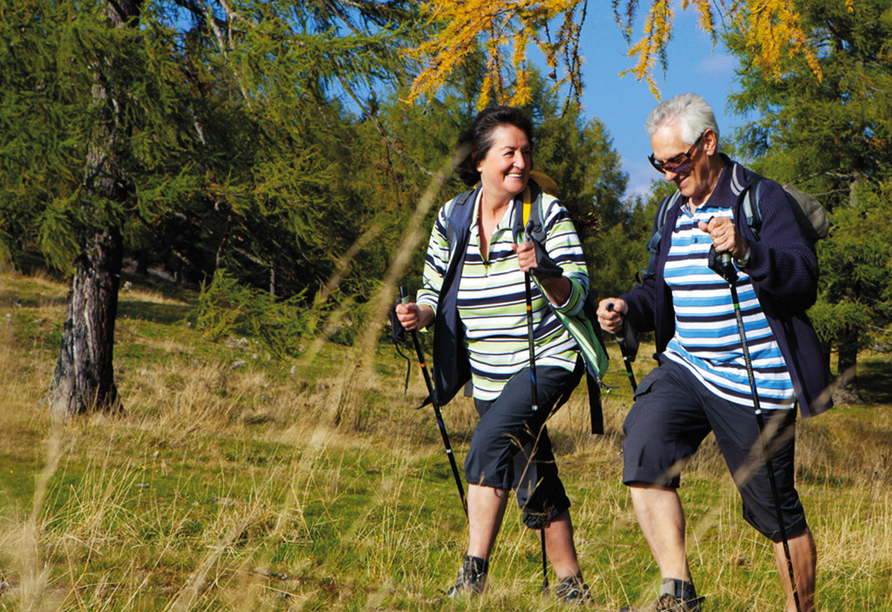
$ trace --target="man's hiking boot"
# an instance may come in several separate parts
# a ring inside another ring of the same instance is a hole
[[[453,598],[468,595],[475,595],[481,593],[486,587],[488,563],[481,564],[477,560],[467,556],[458,574],[455,586],[449,588],[446,596]]]
[[[562,580],[555,589],[554,593],[556,598],[562,602],[577,605],[583,605],[591,602],[592,600],[588,585],[584,583],[581,576],[572,576]]]
[[[658,599],[645,608],[622,607],[620,612],[701,612],[701,604],[705,598],[696,596],[693,584],[668,578],[663,581]]]
[[[700,605],[704,598],[700,597],[689,600],[684,600],[669,594],[663,594],[654,602],[649,607],[641,608],[623,607],[619,612],[701,612]]]

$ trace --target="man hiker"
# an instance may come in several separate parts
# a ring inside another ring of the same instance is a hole
[[[758,177],[720,152],[719,130],[711,107],[696,94],[684,94],[657,105],[646,121],[653,152],[649,159],[658,172],[678,186],[678,195],[662,219],[657,215],[651,269],[629,293],[600,301],[598,315],[601,328],[612,333],[621,332],[624,318],[638,331],[654,331],[659,366],[641,381],[625,423],[623,482],[629,487],[637,519],[661,572],[662,585],[657,599],[646,611],[700,612],[702,598],[697,596],[685,551],[685,519],[678,492],[681,468],[710,432],[714,434],[741,496],[744,520],[772,541],[790,612],[814,610],[816,549],[794,482],[794,436],[797,402],[804,418],[829,409],[828,376],[817,337],[805,312],[816,300],[818,264],[812,243],[805,237],[783,188],[774,181],[762,180],[757,201],[763,223],[756,233],[741,212],[742,194]],[[770,449],[771,479],[760,451],[761,408],[765,415],[765,446]],[[735,279],[733,283],[715,272],[722,258]],[[741,318],[735,316],[738,294]],[[795,575],[795,591],[790,584],[790,574]]]

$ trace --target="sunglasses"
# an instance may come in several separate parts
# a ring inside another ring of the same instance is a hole
[[[706,132],[704,131],[693,143],[687,152],[681,153],[665,161],[656,160],[653,153],[647,157],[653,167],[660,173],[671,172],[677,174],[683,174],[689,171],[693,165],[692,154]]]

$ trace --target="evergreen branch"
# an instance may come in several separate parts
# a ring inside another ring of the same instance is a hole
[[[328,298],[340,285],[349,268],[351,263],[364,247],[381,233],[381,228],[379,224],[375,224],[358,239],[354,243],[342,257],[335,259],[338,263],[338,268],[326,283],[322,290],[320,298],[321,302],[325,302]]]
[[[817,198],[820,197],[827,196],[840,193],[847,193],[850,191],[848,187],[843,189],[835,189],[833,190],[810,194],[811,195]]]
[[[243,98],[248,107],[253,106],[242,76],[229,55],[229,50],[233,48],[233,42],[231,36],[232,29],[229,24],[232,20],[232,14],[224,2],[224,9],[229,17],[229,22],[218,20],[213,14],[212,10],[201,0],[173,0],[176,4],[189,11],[209,26],[216,40],[224,58],[230,65]],[[228,42],[221,29],[226,26],[229,33]]]
[[[263,260],[256,256],[249,253],[243,249],[237,247],[233,247],[233,250],[247,258],[249,260],[257,264],[267,268],[271,267],[270,263]]]
[[[404,154],[389,138],[386,131],[377,119],[375,115],[371,113],[363,103],[353,91],[351,86],[338,73],[337,78],[341,85],[347,93],[360,108],[364,114],[373,124],[387,147],[403,160],[411,164],[428,177],[445,180],[445,177],[440,177],[426,169],[417,162]]]

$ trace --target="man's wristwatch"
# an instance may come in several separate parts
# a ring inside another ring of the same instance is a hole
[[[739,259],[733,258],[732,260],[735,266],[739,269],[743,269],[749,264],[750,256],[750,249],[748,244],[746,250],[746,251],[743,257]]]

